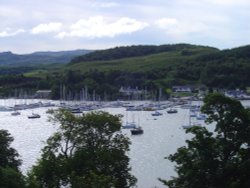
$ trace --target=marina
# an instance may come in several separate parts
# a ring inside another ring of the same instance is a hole
[[[137,184],[139,188],[151,188],[156,187],[161,188],[165,187],[157,178],[167,179],[175,175],[174,168],[174,164],[164,158],[169,155],[174,153],[178,147],[185,146],[185,139],[189,139],[193,136],[185,133],[185,129],[181,126],[189,122],[189,109],[176,106],[178,113],[168,114],[167,109],[157,110],[163,115],[155,117],[151,115],[152,111],[127,111],[125,106],[117,105],[117,102],[101,103],[103,105],[100,109],[100,103],[93,105],[92,102],[85,103],[98,109],[95,110],[103,110],[113,114],[123,114],[122,123],[126,123],[126,113],[130,121],[135,115],[135,124],[137,119],[140,119],[140,125],[143,130],[143,134],[137,135],[131,135],[131,129],[122,129],[121,131],[129,137],[131,141],[130,150],[128,154],[130,158],[130,164],[132,168],[132,174],[136,176],[138,180]],[[42,107],[20,110],[21,114],[17,116],[12,116],[10,111],[0,111],[0,129],[7,129],[14,138],[14,141],[12,145],[19,153],[23,162],[21,169],[25,174],[41,155],[41,150],[44,146],[47,139],[50,136],[57,130],[58,126],[48,121],[48,117],[47,110],[53,108],[57,108],[61,105],[59,101],[43,101],[40,103],[45,103],[50,102],[56,104],[49,107]],[[20,100],[15,102],[13,98],[8,100],[0,100],[0,104],[6,107],[15,104],[19,104]],[[153,105],[153,102],[147,101],[129,102],[135,106],[149,104]],[[41,118],[35,119],[30,119],[26,118],[34,111],[39,114]],[[197,120],[202,126],[206,126],[211,131],[215,128],[211,125],[205,125],[203,120]],[[166,107],[173,104],[167,100],[161,104]],[[32,103],[39,103],[39,101],[26,101]],[[250,105],[249,101],[245,101],[246,105]],[[192,102],[195,104],[200,104],[197,102]],[[82,112],[87,113],[89,110]]]

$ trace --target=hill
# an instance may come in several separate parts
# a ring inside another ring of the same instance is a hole
[[[16,54],[14,54],[11,52],[4,52],[0,53],[0,66],[8,66],[14,67],[19,66],[17,67],[24,66],[31,66],[44,65],[56,63],[63,64],[67,63],[73,58],[77,56],[86,54],[92,51],[88,50],[73,50],[75,51],[70,51],[46,52],[37,52],[29,54],[20,55]]]
[[[249,86],[250,80],[250,46],[245,46],[237,48],[224,50],[220,50],[211,47],[186,44],[175,44],[177,45],[143,46],[119,47],[101,51],[92,52],[83,56],[75,58],[68,64],[58,67],[50,65],[45,68],[34,69],[23,75],[22,80],[28,79],[26,84],[17,82],[22,79],[10,78],[6,79],[0,77],[0,84],[3,84],[3,90],[7,91],[4,85],[14,88],[18,88],[23,87],[37,89],[53,89],[53,98],[59,98],[62,84],[65,88],[64,91],[70,96],[69,98],[80,96],[83,88],[89,92],[88,97],[92,93],[100,98],[116,99],[121,97],[119,91],[121,86],[134,88],[147,89],[150,96],[156,95],[160,87],[164,91],[174,85],[184,85],[188,84],[195,85],[203,85],[213,88],[245,88]]]
[[[81,74],[88,75],[92,80],[96,80],[93,75],[98,75],[98,72],[104,73],[108,77],[113,77],[113,80],[109,83],[117,86],[148,87],[146,88],[168,87],[174,85],[183,85],[188,84],[201,85],[205,85],[209,87],[224,88],[244,88],[249,86],[250,80],[250,46],[244,46],[232,49],[220,50],[211,47],[186,44],[175,44],[177,45],[143,46],[120,47],[101,51],[97,51],[73,59],[71,63],[66,66],[65,70],[76,71],[81,72]],[[135,57],[127,57],[136,55]]]
[[[185,55],[193,55],[197,53],[197,49],[201,49],[218,50],[214,48],[199,46],[187,44],[175,44],[173,45],[161,45],[157,46],[153,45],[141,45],[135,46],[117,47],[105,50],[101,50],[95,51],[91,53],[73,58],[71,62],[71,64],[79,63],[80,62],[99,61],[112,60],[116,59],[120,59],[134,57],[138,57],[166,52],[175,52],[179,51],[188,50]]]
[[[192,45],[188,44],[177,44],[175,45],[147,46],[137,46],[119,47],[107,50],[97,51],[81,56],[75,58],[67,65],[67,69],[76,70],[80,70],[84,72],[91,70],[105,71],[114,70],[126,71],[135,72],[145,72],[151,70],[166,68],[168,66],[174,66],[177,64],[188,61],[193,61],[198,57],[202,55],[206,55],[215,53],[220,51],[218,49],[210,47]]]

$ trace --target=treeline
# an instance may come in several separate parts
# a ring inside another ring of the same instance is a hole
[[[200,56],[191,61],[187,61],[182,64],[177,64],[175,72],[175,78],[180,78],[186,81],[198,82],[205,85],[209,87],[226,88],[244,88],[249,86],[250,80],[250,73],[249,75],[250,67],[250,46],[245,46],[247,47],[242,47],[230,50],[226,50]]]
[[[203,61],[212,61],[216,60],[231,59],[231,58],[236,59],[249,59],[250,57],[250,45],[246,45],[248,46],[237,47],[239,48],[234,48],[230,50],[229,49],[221,51],[219,51],[205,55],[202,56],[198,58],[198,60]]]
[[[153,71],[145,73],[135,73],[120,71],[111,70],[107,72],[101,72],[97,70],[91,70],[83,74],[79,71],[66,70],[68,71],[52,74],[48,74],[45,78],[29,77],[22,75],[24,74],[10,75],[0,76],[0,83],[2,86],[0,89],[0,95],[3,97],[9,96],[13,97],[24,96],[19,92],[25,92],[30,95],[34,94],[38,90],[52,89],[52,99],[58,99],[62,98],[62,85],[65,90],[66,99],[71,100],[76,99],[80,100],[80,92],[84,89],[88,90],[89,96],[95,94],[96,96],[96,100],[114,100],[123,98],[126,99],[133,99],[128,97],[126,98],[118,91],[122,86],[126,88],[129,87],[131,88],[146,89],[148,92],[147,96],[144,96],[144,99],[153,97],[157,98],[159,87],[160,89],[161,85],[163,90],[163,84],[160,84],[160,81],[156,81],[162,77],[162,75]],[[92,96],[89,100],[93,100]],[[136,97],[142,97],[141,95]]]
[[[60,88],[59,87],[63,85],[66,89],[66,95],[70,96],[69,98],[73,99],[75,98],[79,98],[80,93],[83,89],[87,89],[90,95],[96,94],[96,99],[101,100],[115,100],[125,98],[118,90],[122,87],[128,88],[126,87],[134,88],[145,89],[149,92],[147,96],[143,96],[149,98],[155,96],[156,94],[149,93],[158,90],[159,88],[156,83],[149,81],[156,78],[155,74],[152,71],[152,74],[148,73],[147,74],[143,73],[134,73],[121,71],[111,70],[107,72],[101,72],[97,70],[91,70],[83,74],[79,71],[67,70],[69,71],[64,72],[61,76],[57,76],[56,80],[54,77],[54,84],[57,79],[57,84],[56,86],[57,91],[53,97],[54,98],[59,98],[63,96],[59,92]],[[124,99],[130,99],[129,97]]]
[[[4,66],[0,66],[0,75],[8,75],[19,74],[23,74],[23,73],[32,71],[37,69],[38,67],[27,66],[15,67]]]
[[[162,45],[158,46],[152,45],[140,45],[134,46],[120,47],[116,47],[111,49],[94,51],[94,52],[81,56],[72,59],[71,63],[78,63],[86,61],[94,61],[111,60],[125,58],[143,56],[165,52],[175,51],[179,51],[181,50],[197,48],[198,46],[187,44],[175,44],[173,45]],[[191,51],[184,51],[182,52],[186,55],[190,55]],[[210,48],[215,50],[217,50],[214,48]]]

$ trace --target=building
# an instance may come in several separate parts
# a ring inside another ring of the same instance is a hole
[[[140,95],[144,93],[144,91],[142,90],[140,90],[136,87],[135,89],[128,87],[127,88],[121,87],[119,90],[120,93],[125,96],[138,95]]]
[[[51,98],[51,92],[53,91],[49,90],[40,90],[36,91],[36,92],[34,96],[34,98],[47,99]]]
[[[173,92],[178,93],[188,93],[192,92],[192,88],[189,86],[173,86],[172,88]]]
[[[174,86],[172,87],[172,91],[176,93],[192,93],[190,92],[203,94],[207,91],[207,87],[205,85],[199,84],[201,85],[188,85],[178,86]]]

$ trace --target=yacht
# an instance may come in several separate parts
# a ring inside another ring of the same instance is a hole
[[[30,119],[40,118],[41,116],[38,114],[34,113],[31,113],[33,114],[27,117]]]
[[[143,130],[140,126],[139,127],[132,129],[131,132],[132,135],[138,135],[143,134],[144,131]]]
[[[132,129],[136,128],[136,124],[133,122],[126,122],[123,126],[122,124],[122,128],[125,129]]]
[[[179,112],[176,110],[178,109],[174,109],[172,108],[166,111],[168,112],[166,113],[171,114]]]
[[[158,111],[154,111],[156,112],[150,114],[153,116],[159,116],[164,115]]]

